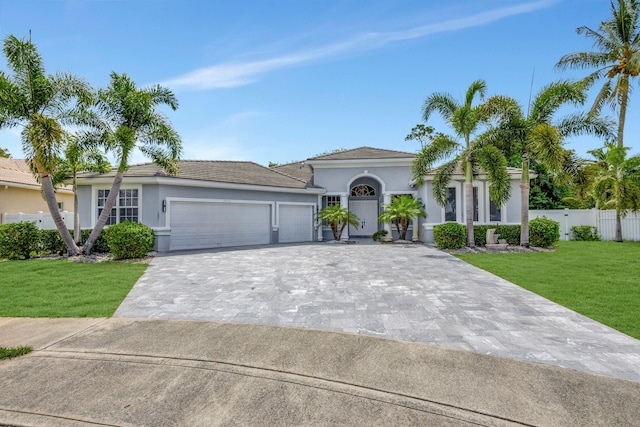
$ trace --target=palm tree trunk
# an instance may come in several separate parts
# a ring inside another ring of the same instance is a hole
[[[521,227],[520,244],[525,247],[529,247],[529,203],[530,187],[529,164],[528,156],[524,155],[523,158],[521,178],[520,188],[521,190]]]
[[[629,86],[628,83],[629,77],[625,75],[622,77],[623,81],[621,87],[626,88],[621,91],[620,104],[619,118],[618,129],[617,141],[618,147],[622,148],[624,145],[623,139],[624,135],[624,130],[626,118],[626,114],[628,101],[628,90]]]
[[[465,208],[466,224],[467,246],[471,247],[475,247],[473,224],[473,213],[474,209],[473,202],[473,167],[471,161],[466,160],[465,169]]]
[[[623,242],[622,234],[621,221],[621,215],[620,211],[618,207],[616,207],[616,226],[615,241],[618,242]]]
[[[74,239],[75,243],[79,246],[82,242],[80,226],[79,206],[77,192],[77,175],[74,169],[73,183],[74,205]]]
[[[69,256],[76,256],[80,253],[79,249],[73,240],[60,214],[57,203],[53,186],[50,175],[48,174],[41,173],[40,176],[44,195],[50,212],[57,229],[67,248],[67,252]]]
[[[83,247],[83,253],[88,256],[91,252],[92,248],[103,229],[107,221],[111,211],[115,204],[116,198],[118,197],[123,177],[124,172],[117,171],[110,191],[100,216],[90,235],[85,243]]]

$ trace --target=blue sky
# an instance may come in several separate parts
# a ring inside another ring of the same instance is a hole
[[[79,75],[96,87],[107,86],[110,72],[127,73],[139,86],[160,83],[175,91],[181,108],[167,114],[184,141],[184,159],[249,160],[266,165],[270,161],[281,163],[303,159],[335,149],[368,146],[414,152],[419,143],[403,141],[414,125],[421,122],[421,107],[428,94],[447,91],[461,100],[471,81],[485,79],[489,94],[511,95],[526,106],[533,74],[533,93],[555,79],[582,77],[583,72],[557,72],[553,67],[563,54],[592,49],[591,41],[574,31],[583,24],[595,29],[610,14],[607,0],[323,0],[181,0],[0,0],[0,34],[27,37],[30,29],[49,72],[64,71]],[[624,140],[634,153],[640,152],[640,100],[632,97]],[[8,148],[14,158],[22,157],[17,129],[0,131],[0,147]],[[582,154],[601,145],[600,141],[584,137],[568,141],[566,145]],[[436,116],[428,123],[445,132],[450,131]],[[146,161],[137,155],[134,162]]]

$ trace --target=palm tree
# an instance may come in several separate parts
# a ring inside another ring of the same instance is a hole
[[[564,138],[585,133],[606,136],[611,134],[609,122],[597,115],[571,114],[554,121],[554,117],[565,104],[582,105],[586,100],[586,88],[584,84],[565,81],[558,81],[543,87],[535,96],[526,113],[516,100],[506,97],[495,97],[501,100],[488,106],[498,105],[502,114],[502,119],[499,124],[484,135],[485,140],[501,149],[504,154],[519,161],[521,169],[520,187],[521,191],[521,230],[520,243],[525,247],[529,245],[529,222],[530,162],[534,161],[553,173],[560,173],[567,157],[567,151],[563,146]]]
[[[601,22],[598,32],[584,25],[577,29],[577,34],[584,34],[594,40],[595,51],[574,53],[563,56],[555,66],[561,69],[581,69],[596,68],[593,72],[583,79],[590,86],[599,80],[606,78],[593,104],[592,111],[599,111],[603,105],[608,104],[614,109],[619,108],[618,117],[617,144],[621,149],[624,145],[623,140],[626,115],[630,90],[630,80],[640,74],[640,0],[611,0],[611,19]]]
[[[383,211],[379,217],[378,221],[384,223],[395,223],[398,232],[399,240],[406,240],[406,235],[410,221],[418,217],[426,218],[426,214],[422,207],[422,203],[410,195],[405,194],[394,198],[390,204],[385,206]],[[417,230],[418,224],[414,224],[414,234]]]
[[[79,106],[89,106],[93,101],[93,92],[90,86],[80,79],[70,74],[59,73],[55,75],[47,75],[41,57],[32,41],[21,40],[10,34],[4,41],[3,51],[13,76],[0,72],[0,128],[22,126],[21,136],[23,152],[37,178],[41,183],[45,199],[55,224],[66,246],[70,257],[79,254],[79,249],[73,240],[58,210],[52,178],[60,160],[59,154],[64,143],[63,124],[79,124],[79,117],[76,110],[69,108],[74,99]]]
[[[483,138],[475,137],[484,125],[488,125],[490,121],[501,110],[496,106],[488,109],[487,104],[472,105],[477,95],[483,100],[486,90],[486,83],[480,79],[470,84],[463,103],[458,103],[449,93],[435,93],[426,98],[423,110],[423,118],[426,123],[435,110],[452,126],[457,138],[463,138],[464,144],[457,143],[456,138],[442,133],[431,133],[430,127],[423,127],[422,131],[428,131],[426,135],[427,142],[423,144],[412,165],[413,178],[417,185],[421,185],[426,175],[437,162],[448,160],[437,169],[433,182],[433,193],[438,203],[444,206],[446,202],[448,185],[454,172],[461,166],[465,177],[465,210],[467,246],[475,246],[473,227],[473,174],[480,167],[485,171],[490,185],[490,197],[498,206],[507,201],[510,195],[510,189],[506,158],[495,146],[483,142]],[[418,135],[410,134],[406,139],[419,139]],[[496,104],[499,100],[487,100],[487,103]],[[421,128],[413,128],[420,134]]]
[[[345,207],[338,205],[330,205],[317,212],[317,219],[319,223],[327,222],[331,228],[333,235],[335,241],[340,241],[344,228],[349,224],[356,227],[360,224],[359,218]]]
[[[66,134],[66,144],[64,150],[64,157],[58,167],[53,177],[54,183],[58,183],[63,182],[70,178],[72,179],[72,189],[74,196],[74,232],[73,236],[76,244],[80,245],[82,241],[80,226],[79,207],[77,193],[77,174],[80,172],[92,172],[105,173],[109,171],[111,167],[106,156],[99,150],[94,141],[81,141],[76,135]]]
[[[631,156],[627,158],[628,147],[620,147],[615,143],[607,142],[604,147],[589,152],[597,159],[595,166],[595,178],[593,186],[593,191],[596,198],[597,204],[600,209],[616,209],[616,234],[615,239],[618,243],[623,241],[622,234],[621,220],[628,212],[640,210],[640,155]]]
[[[97,112],[101,119],[101,127],[97,130],[84,133],[82,139],[92,141],[100,141],[107,150],[114,153],[117,163],[116,175],[104,206],[96,224],[83,247],[83,252],[88,255],[106,223],[118,196],[124,174],[128,167],[133,151],[137,148],[168,173],[175,175],[178,171],[178,161],[182,148],[180,137],[165,116],[156,111],[157,106],[165,104],[175,111],[178,106],[177,100],[170,90],[159,85],[139,89],[127,75],[112,72],[109,87],[99,90],[96,105]]]

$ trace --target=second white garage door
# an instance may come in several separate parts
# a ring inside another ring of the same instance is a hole
[[[281,204],[279,207],[279,243],[307,242],[313,241],[314,218],[313,217],[313,206],[307,205],[291,205]]]
[[[170,205],[170,225],[171,231],[170,250],[209,248],[235,246],[269,244],[271,240],[271,204],[220,202],[173,201]]]

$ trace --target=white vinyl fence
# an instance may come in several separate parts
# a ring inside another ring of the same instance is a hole
[[[586,209],[581,210],[575,209],[566,209],[562,210],[529,210],[529,220],[544,216],[560,223],[560,228],[561,240],[569,240],[572,238],[571,233],[571,227],[575,226],[586,225],[597,227],[598,233],[602,240],[615,240],[615,210],[608,210]],[[640,241],[640,212],[632,212],[622,219],[622,236],[624,240]]]
[[[23,222],[23,221],[34,222],[37,228],[46,230],[57,229],[50,213],[40,211],[35,214],[28,214],[20,213],[14,214],[2,213],[1,224]],[[74,213],[72,212],[62,211],[61,215],[68,229],[73,229],[74,223]]]

